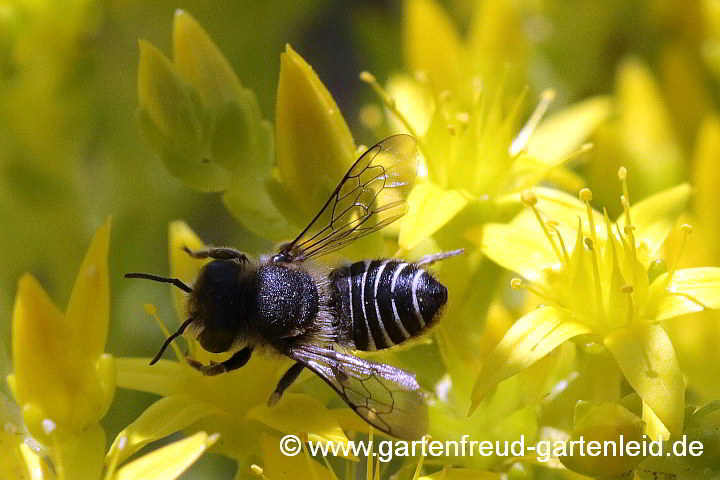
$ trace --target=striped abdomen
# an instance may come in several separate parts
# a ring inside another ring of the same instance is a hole
[[[447,289],[426,271],[413,264],[393,259],[367,260],[339,268],[332,272],[331,277],[336,296],[336,306],[339,323],[352,329],[352,341],[358,350],[379,350],[399,344],[420,333],[435,322],[437,314],[447,300]]]

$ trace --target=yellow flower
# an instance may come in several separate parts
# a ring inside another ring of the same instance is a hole
[[[508,224],[489,224],[476,239],[486,256],[508,269],[519,273],[529,281],[513,280],[512,287],[528,290],[540,297],[545,305],[524,316],[513,325],[482,367],[473,391],[473,410],[496,384],[533,364],[567,340],[582,335],[598,347],[587,347],[591,353],[601,346],[607,349],[618,366],[606,368],[596,382],[619,385],[619,371],[644,401],[643,419],[649,423],[648,432],[654,438],[683,432],[684,384],[671,342],[660,322],[683,314],[720,306],[720,268],[677,269],[675,264],[666,272],[662,262],[653,260],[689,199],[689,186],[681,185],[652,196],[630,208],[625,169],[620,170],[624,193],[622,203],[625,213],[615,222],[590,207],[591,193],[586,188],[580,192],[580,201],[564,193],[542,188],[523,193],[523,202],[529,208]]]
[[[221,435],[213,450],[238,460],[240,469],[249,469],[251,456],[263,454],[258,439],[263,432],[305,433],[314,441],[331,441],[344,443],[348,441],[332,410],[328,410],[317,397],[294,392],[286,393],[278,404],[271,408],[267,406],[268,398],[291,361],[254,355],[246,366],[231,373],[210,377],[204,376],[189,365],[178,347],[172,344],[178,361],[161,360],[151,367],[147,358],[118,358],[118,386],[153,393],[162,397],[117,436],[108,454],[107,462],[115,455],[122,461],[147,444],[179,431],[194,432],[200,430],[217,432]],[[203,249],[203,243],[182,221],[170,224],[169,250],[172,276],[191,284],[204,261],[193,259],[181,250],[182,245],[192,249]],[[220,361],[228,356],[210,354],[203,350],[195,340],[188,339],[189,353],[192,358],[206,364],[211,360]],[[184,294],[172,291],[180,320],[185,318]],[[145,308],[161,325],[166,335],[167,331],[159,320],[154,305]],[[117,452],[122,444],[122,452]]]
[[[110,224],[108,220],[96,233],[76,279],[66,313],[62,313],[52,302],[35,278],[26,273],[19,281],[12,321],[12,348],[13,372],[7,379],[15,401],[21,406],[24,421],[31,435],[47,446],[53,447],[53,458],[58,468],[75,469],[74,474],[89,474],[101,471],[104,442],[104,432],[98,424],[109,408],[115,390],[115,363],[113,357],[103,352],[108,330],[109,314],[109,287],[107,258],[109,242]]]

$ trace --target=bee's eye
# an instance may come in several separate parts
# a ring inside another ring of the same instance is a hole
[[[207,329],[207,328],[198,335],[198,340],[204,350],[213,353],[219,353],[228,351],[231,347],[234,340],[234,335],[230,331],[223,329]]]

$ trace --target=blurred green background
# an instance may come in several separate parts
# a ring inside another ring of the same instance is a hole
[[[244,85],[256,93],[264,118],[272,120],[280,54],[288,42],[312,65],[337,102],[359,144],[376,140],[359,119],[359,111],[375,98],[358,77],[360,70],[372,71],[383,84],[393,74],[406,68],[402,42],[404,4],[398,1],[286,0],[267,2],[244,1],[23,1],[0,1],[0,309],[0,375],[9,373],[10,320],[17,279],[26,271],[37,277],[57,304],[64,310],[76,273],[94,231],[109,214],[113,217],[111,243],[111,330],[107,350],[117,356],[152,356],[162,337],[142,309],[143,303],[155,303],[166,320],[173,317],[168,290],[122,279],[127,271],[167,272],[167,230],[169,221],[182,218],[208,243],[231,245],[255,254],[269,249],[269,242],[250,234],[231,218],[218,195],[192,192],[169,174],[138,133],[136,114],[137,39],[147,39],[169,55],[173,11],[184,8],[204,27],[233,66]],[[718,70],[714,52],[716,1],[591,0],[568,1],[518,0],[508,3],[520,19],[519,28],[505,34],[520,37],[531,47],[525,61],[526,83],[535,94],[550,86],[559,93],[553,110],[596,94],[628,95],[618,87],[619,78],[635,66],[653,77],[672,129],[671,153],[677,168],[661,180],[667,187],[688,177],[696,136],[702,119],[718,104]],[[579,170],[603,202],[617,207],[618,182],[605,182],[605,174],[628,160],[617,146],[619,125],[611,124],[597,132],[595,156],[603,156],[604,169],[597,169],[591,157]],[[118,389],[116,402],[104,422],[110,440],[151,402],[149,395]],[[459,0],[439,2],[464,35],[474,12],[482,8],[483,1]],[[208,468],[235,469],[231,462],[212,455],[201,460],[188,475],[199,475]],[[641,196],[660,188],[635,179]]]

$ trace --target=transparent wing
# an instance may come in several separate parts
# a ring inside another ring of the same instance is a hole
[[[420,438],[428,432],[428,413],[424,394],[417,383],[414,374],[388,365],[376,363],[314,345],[306,345],[291,349],[289,356],[295,360],[302,363],[330,385],[354,411],[374,427],[386,433],[402,439],[415,440]]]
[[[329,253],[338,249],[361,237],[383,228],[405,214],[407,210],[406,198],[412,188],[417,172],[418,163],[416,141],[412,136],[402,134],[389,137],[367,150],[353,165],[340,182],[322,209],[299,236],[281,249],[280,256],[287,260],[301,260]]]

